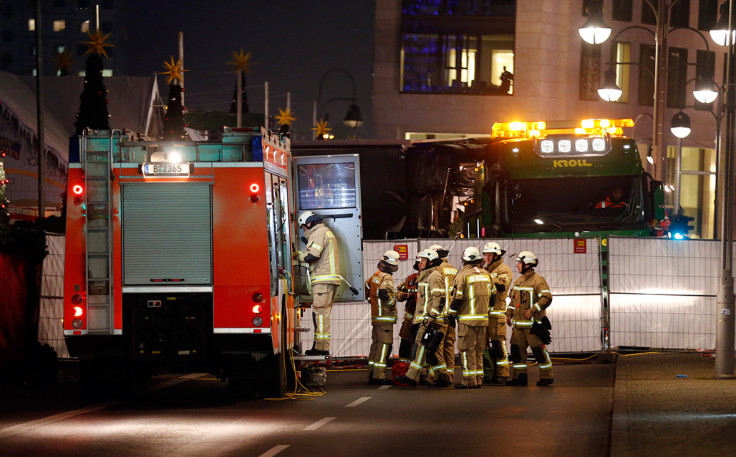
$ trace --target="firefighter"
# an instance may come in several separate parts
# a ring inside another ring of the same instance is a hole
[[[539,262],[533,252],[523,250],[518,256],[516,266],[518,271],[522,276],[517,279],[509,293],[511,300],[506,312],[506,320],[508,325],[513,327],[511,341],[511,351],[510,358],[513,363],[511,370],[511,378],[505,385],[524,386],[528,385],[527,368],[527,348],[530,347],[537,361],[540,372],[540,379],[537,383],[538,386],[547,386],[553,383],[552,361],[540,337],[531,330],[535,322],[547,322],[545,310],[549,307],[552,301],[552,295],[545,279],[534,271]]]
[[[444,302],[444,286],[442,280],[442,276],[438,270],[441,262],[436,252],[430,249],[425,249],[418,254],[419,265],[418,290],[416,311],[414,315],[414,323],[419,325],[415,341],[416,353],[405,376],[396,379],[400,382],[415,387],[420,383],[422,373],[427,366],[427,359],[434,366],[439,366],[444,364],[441,348],[441,341],[442,333],[437,330],[436,320],[440,316]],[[430,383],[440,376],[447,377],[444,371],[430,371],[426,382]],[[426,332],[428,336],[433,336],[432,340],[423,344],[422,340]]]
[[[391,353],[393,337],[393,327],[397,319],[395,291],[392,274],[397,271],[399,262],[399,255],[396,251],[390,250],[385,252],[377,266],[378,270],[365,284],[366,295],[371,306],[372,340],[369,356],[369,385],[389,385],[394,384],[385,377],[386,362]]]
[[[437,322],[441,327],[440,329],[445,335],[442,342],[442,348],[444,364],[444,368],[447,378],[442,377],[442,382],[439,381],[431,386],[441,387],[445,387],[450,384],[454,376],[455,364],[455,352],[456,334],[455,321],[450,326],[446,314],[449,308],[445,305],[442,315]],[[446,304],[450,293],[457,270],[448,261],[449,250],[444,249],[441,245],[436,244],[429,247],[437,253],[439,257],[442,261],[439,270],[442,275]]]
[[[483,267],[490,275],[496,291],[493,302],[489,308],[489,319],[487,339],[491,347],[484,352],[484,376],[483,383],[493,385],[504,385],[509,375],[508,356],[506,344],[506,330],[505,319],[506,301],[513,277],[512,269],[504,263],[502,257],[506,251],[501,249],[500,245],[494,241],[484,244],[483,250],[484,260]]]
[[[456,389],[472,389],[481,388],[483,373],[482,367],[483,359],[482,353],[486,346],[486,337],[488,322],[489,305],[494,289],[490,275],[481,266],[483,259],[477,247],[467,247],[462,255],[463,265],[455,277],[448,315],[450,320],[457,319],[458,348],[462,365],[462,383],[454,385]]]
[[[405,280],[397,289],[396,297],[398,302],[405,302],[404,309],[404,316],[399,333],[400,340],[399,355],[399,361],[407,363],[410,363],[412,358],[411,354],[413,345],[419,325],[413,323],[417,300],[417,283],[418,273],[412,273]],[[418,265],[415,261],[414,269],[418,270]]]
[[[299,260],[309,264],[310,279],[313,295],[313,319],[315,330],[315,342],[312,349],[305,351],[306,355],[329,355],[330,343],[330,315],[335,293],[341,281],[338,246],[337,240],[333,232],[324,224],[322,216],[309,211],[304,211],[298,216],[298,226],[304,230],[304,235],[308,238],[306,251],[297,253]]]

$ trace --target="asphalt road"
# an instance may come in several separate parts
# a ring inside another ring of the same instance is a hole
[[[108,392],[84,393],[77,379],[71,377],[45,388],[0,383],[3,399],[0,403],[0,456],[257,456],[320,456],[442,456],[453,455],[500,456],[518,455],[551,457],[565,455],[607,456],[609,452],[613,393],[614,364],[555,365],[555,387],[543,388],[534,385],[538,377],[535,368],[530,368],[530,387],[484,387],[480,390],[458,391],[451,388],[443,389],[368,386],[365,371],[329,372],[326,395],[279,401],[244,399],[234,396],[227,385],[202,374],[170,374],[157,377],[146,389],[135,393]]]

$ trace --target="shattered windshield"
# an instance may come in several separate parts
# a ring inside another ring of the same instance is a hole
[[[546,225],[549,230],[587,230],[594,226],[605,228],[633,228],[647,222],[642,177],[636,176],[607,176],[609,177],[546,178],[509,180],[506,190],[507,209],[506,220],[513,227],[529,225]]]

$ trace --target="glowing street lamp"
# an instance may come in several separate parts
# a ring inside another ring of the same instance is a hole
[[[611,29],[605,22],[603,18],[603,6],[602,1],[598,0],[599,1],[588,1],[588,16],[586,21],[578,30],[582,39],[588,43],[593,44],[600,44],[607,40],[611,33]]]

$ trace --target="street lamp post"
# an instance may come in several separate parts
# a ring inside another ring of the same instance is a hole
[[[340,68],[334,68],[327,71],[321,78],[318,89],[318,98],[313,105],[313,125],[317,125],[317,117],[324,109],[328,104],[334,101],[350,101],[351,103],[345,116],[343,122],[348,128],[355,129],[359,127],[363,124],[363,119],[357,102],[355,81],[351,73],[344,69]],[[340,97],[332,98],[322,103],[322,89],[327,76],[336,72],[340,72],[346,75],[350,79],[352,90],[352,98]],[[316,139],[316,129],[313,135],[313,139]]]
[[[721,19],[711,32],[711,36],[720,44],[728,46],[726,65],[727,80],[724,86],[726,121],[725,151],[721,150],[718,159],[724,163],[724,191],[721,199],[722,229],[722,257],[721,274],[716,303],[717,320],[715,353],[716,359],[716,369],[715,378],[720,379],[729,379],[734,378],[734,310],[736,300],[734,296],[734,280],[732,272],[733,253],[732,242],[732,215],[733,193],[734,157],[734,132],[736,117],[736,72],[734,68],[734,26],[734,7],[733,0],[728,0],[727,25],[724,32],[723,26],[725,22],[723,16],[725,9],[721,9]]]

